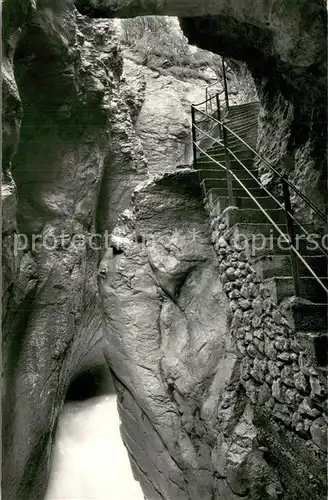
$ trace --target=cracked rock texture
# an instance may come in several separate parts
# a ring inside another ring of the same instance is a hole
[[[148,499],[165,499],[212,498],[216,481],[211,458],[211,452],[216,439],[216,413],[221,395],[232,376],[235,361],[227,328],[227,304],[218,275],[218,267],[211,243],[208,222],[199,193],[196,174],[189,172],[168,175],[139,187],[134,195],[133,210],[125,213],[113,234],[112,244],[120,253],[107,252],[100,265],[101,277],[100,287],[105,320],[106,356],[112,369],[117,390],[122,421],[122,436],[129,450],[136,478],[140,480]]]
[[[44,498],[57,421],[70,380],[78,373],[103,363],[101,310],[96,277],[100,253],[88,240],[92,234],[115,226],[117,212],[124,209],[129,202],[131,193],[146,171],[146,162],[119,84],[123,63],[111,23],[86,21],[75,10],[72,2],[7,2],[3,4],[4,32],[4,161],[2,193],[3,197],[3,290],[4,413],[3,494],[6,500],[23,500]]]
[[[318,0],[310,2],[306,0],[263,0],[219,0],[199,2],[195,0],[176,1],[172,0],[164,2],[155,0],[149,2],[101,0],[76,0],[76,5],[82,13],[95,17],[133,17],[139,15],[153,14],[178,16],[184,33],[192,44],[219,54],[246,62],[256,82],[262,107],[259,122],[258,148],[279,170],[291,172],[293,178],[305,194],[325,211],[326,199],[327,85],[327,52],[326,48],[327,28],[327,11],[325,2]],[[279,139],[279,146],[272,148],[272,137]],[[269,174],[259,161],[258,167],[263,174]],[[312,182],[306,182],[309,174]],[[290,162],[290,156],[295,162]]]
[[[70,0],[3,0],[3,117],[3,350],[4,354],[3,423],[3,496],[5,500],[42,500],[45,494],[58,419],[68,387],[78,375],[98,366],[112,370],[118,398],[123,440],[128,449],[135,477],[140,481],[147,500],[279,500],[322,500],[325,489],[324,459],[327,413],[323,376],[313,368],[307,346],[289,343],[292,327],[276,308],[250,269],[251,283],[243,288],[239,283],[248,261],[235,254],[226,238],[224,221],[209,221],[213,215],[204,209],[196,173],[188,169],[162,174],[188,158],[188,105],[199,95],[193,82],[178,82],[124,62],[111,22],[81,17]],[[322,95],[321,4],[300,2],[295,12],[294,2],[288,3],[291,13],[283,11],[281,2],[207,2],[189,2],[166,2],[167,13],[184,17],[209,13],[217,17],[184,19],[184,31],[202,47],[246,60],[258,82],[262,103],[260,146],[268,150],[272,129],[284,120],[285,128],[271,152],[279,159],[287,149],[298,152],[308,171],[297,164],[303,183],[310,172],[314,197],[318,190],[314,184],[322,172],[322,138],[316,125],[323,116]],[[161,96],[160,123],[153,120],[154,95]],[[88,10],[88,2],[80,0],[80,7],[97,16],[97,10]],[[127,9],[115,13],[128,16],[131,2],[123,2]],[[156,1],[150,10],[142,13],[159,13]],[[305,124],[298,136],[296,119]],[[271,64],[270,79],[263,78]],[[273,328],[278,338],[269,337]],[[113,15],[109,9],[99,14]]]
[[[137,115],[135,125],[136,131],[141,140],[148,162],[149,173],[162,173],[173,170],[178,167],[192,166],[193,156],[191,125],[191,105],[199,103],[204,101],[208,84],[207,80],[186,78],[178,79],[172,76],[161,75],[158,71],[143,66],[125,57],[123,75],[127,88],[131,89],[129,97],[133,107],[132,112]],[[229,73],[230,80],[229,91],[231,104],[238,104],[241,98]],[[223,85],[219,80],[213,88],[217,89],[223,100]],[[197,119],[202,119],[203,115],[198,114]],[[213,99],[213,112],[216,105]]]

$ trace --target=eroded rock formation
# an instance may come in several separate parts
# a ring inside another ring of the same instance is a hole
[[[142,107],[148,105],[143,82],[133,90],[127,70],[125,83],[120,81],[124,63],[110,22],[86,19],[75,11],[72,2],[44,0],[27,2],[4,0],[4,47],[3,262],[3,314],[5,370],[3,495],[6,500],[41,500],[45,493],[58,417],[70,382],[80,373],[105,362],[113,373],[122,421],[122,436],[130,454],[132,466],[148,500],[210,500],[324,499],[324,459],[326,415],[321,376],[304,357],[301,346],[287,341],[293,330],[288,317],[280,315],[243,256],[237,254],[226,236],[226,222],[205,211],[196,175],[190,170],[162,175],[145,182],[147,170],[147,137],[141,135]],[[301,174],[319,182],[322,177],[322,131],[318,124],[325,118],[322,36],[323,4],[305,3],[286,12],[281,2],[260,3],[231,1],[229,14],[221,2],[197,2],[166,2],[165,12],[155,2],[138,11],[142,3],[122,2],[126,9],[110,10],[111,2],[79,1],[79,9],[96,17],[162,13],[180,15],[185,33],[200,46],[247,61],[258,83],[262,104],[259,145],[277,164],[286,153],[295,151],[312,172]],[[252,277],[241,292],[240,278],[246,270]],[[287,139],[278,135],[277,124],[282,125]],[[277,132],[277,144],[272,148],[272,128]],[[100,245],[95,246],[94,233],[99,233]],[[298,131],[299,120],[308,122]]]
[[[227,334],[226,302],[218,276],[217,262],[211,245],[208,222],[199,195],[197,176],[193,173],[180,173],[140,186],[135,194],[132,213],[125,213],[113,235],[113,246],[122,253],[108,252],[100,265],[101,281],[100,287],[104,310],[106,337],[106,355],[114,374],[123,426],[123,438],[130,452],[136,476],[141,481],[147,498],[197,498],[201,495],[210,498],[214,487],[211,466],[209,442],[213,439],[210,422],[214,420],[218,399],[230,376],[235,357],[230,350],[230,340]]]
[[[291,171],[292,178],[309,198],[325,209],[326,198],[327,80],[326,20],[327,16],[326,5],[322,0],[316,0],[310,3],[305,0],[295,1],[247,1],[231,0],[224,2],[220,0],[199,2],[192,0],[182,2],[168,1],[138,2],[133,0],[126,2],[114,2],[110,0],[77,0],[76,5],[82,13],[95,17],[133,17],[137,15],[155,14],[179,16],[183,31],[191,42],[204,49],[246,62],[257,84],[262,107],[260,115],[258,149],[275,166],[284,171]],[[272,148],[272,137],[276,137],[279,148]],[[266,173],[264,166],[259,162],[259,168]],[[296,162],[285,161],[292,156]]]
[[[99,295],[96,279],[99,255],[94,234],[114,226],[117,213],[128,205],[133,187],[146,172],[146,161],[132,123],[128,106],[124,101],[118,84],[123,62],[110,22],[94,23],[79,16],[71,2],[54,3],[44,2],[21,6],[6,2],[4,6],[5,33],[4,84],[4,193],[3,315],[5,371],[4,406],[4,498],[19,500],[41,498],[45,491],[57,421],[69,382],[80,371],[104,362],[101,345],[102,331]],[[23,105],[24,115],[20,125]]]

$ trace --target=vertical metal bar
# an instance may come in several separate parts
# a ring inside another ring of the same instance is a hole
[[[194,167],[196,170],[197,166],[197,151],[196,142],[197,138],[195,125],[196,123],[195,113],[195,109],[194,105],[191,106],[192,124],[192,135],[193,147]]]
[[[292,214],[292,210],[290,198],[290,193],[288,183],[282,178],[282,182],[284,201],[287,230],[292,245],[295,246],[296,239],[295,236],[295,228],[294,224],[293,219],[290,214]],[[299,278],[298,259],[296,255],[292,249],[290,249],[290,253],[292,270],[294,286],[295,294],[296,297],[300,297],[300,283]],[[286,175],[283,176],[286,177]]]
[[[219,139],[223,138],[222,137],[222,132],[221,115],[221,110],[219,94],[217,93],[216,92],[216,96],[217,112],[217,119],[220,123],[219,124]]]
[[[201,184],[201,186],[203,194],[204,199],[208,197],[207,196],[205,184],[205,179],[203,179],[200,184]]]
[[[223,74],[224,86],[225,99],[226,103],[227,111],[229,110],[229,97],[228,92],[227,79],[225,65],[225,61],[223,56],[222,61],[222,70]]]
[[[228,194],[229,204],[230,206],[234,206],[233,190],[232,183],[232,177],[230,171],[231,167],[229,154],[228,147],[229,149],[227,131],[225,126],[223,123],[222,127],[225,156],[226,175],[227,183]]]

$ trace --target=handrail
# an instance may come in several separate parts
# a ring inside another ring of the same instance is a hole
[[[229,102],[229,98],[227,80],[225,64],[225,60],[223,56],[221,61],[222,67],[223,79],[224,85],[224,89],[226,105],[227,109],[229,110],[230,105]]]
[[[217,120],[201,110],[197,110],[202,114],[216,122],[227,130],[227,131],[231,133],[241,142],[252,152],[276,174],[280,179],[285,181],[296,193],[298,195],[309,205],[311,209],[315,211],[320,218],[327,224],[327,219],[325,215],[300,191],[286,178],[281,174],[261,155],[251,146],[221,121]]]
[[[217,95],[215,94],[212,95],[208,98],[201,102],[196,105],[194,104],[192,105],[197,111],[201,112],[201,110],[198,110],[197,107],[198,106],[200,106],[204,104],[215,97]]]
[[[245,191],[255,203],[261,211],[267,218],[276,230],[284,239],[289,245],[289,248],[291,248],[297,256],[324,290],[328,295],[328,289],[322,282],[312,269],[304,259],[302,255],[298,252],[297,248],[292,244],[286,235],[280,229],[277,225],[263,208],[257,200],[246,187],[239,178],[235,175],[233,171],[230,171],[230,173],[234,178],[242,187]],[[196,145],[199,150],[222,168],[227,171],[228,169],[213,158],[204,151],[200,146]],[[203,182],[207,179],[205,178],[202,182]]]
[[[259,185],[277,204],[280,208],[284,210],[294,221],[306,235],[309,235],[308,231],[303,227],[301,223],[297,220],[293,214],[288,211],[286,211],[284,205],[264,186],[258,178],[254,176],[252,172],[247,168],[235,154],[228,146],[228,151],[234,158],[243,168]],[[197,130],[223,147],[223,141],[214,138],[204,131],[200,129],[197,125],[194,125]],[[217,163],[221,166],[221,164],[215,160],[208,154],[203,152],[200,147],[196,143],[196,148],[206,155],[209,158]],[[328,253],[321,249],[324,254],[328,257]]]
[[[232,178],[236,180],[237,182],[260,210],[278,233],[289,245],[293,278],[294,284],[295,295],[300,297],[300,286],[298,266],[298,258],[311,275],[328,294],[328,289],[323,282],[317,275],[299,252],[295,245],[296,239],[294,222],[303,231],[304,235],[310,236],[308,232],[303,226],[295,217],[292,211],[289,188],[290,188],[326,223],[328,218],[295,186],[291,183],[285,174],[283,175],[279,172],[251,146],[234,131],[225,124],[220,115],[220,104],[219,97],[217,94],[218,119],[197,108],[198,105],[192,105],[193,129],[193,138],[194,156],[195,162],[197,157],[197,151],[199,151],[226,172],[226,179],[228,190],[229,204],[233,205],[233,197]],[[242,162],[229,147],[227,131],[232,135],[242,144],[259,159],[278,177],[282,184],[284,199],[284,205],[280,202]],[[248,174],[265,192],[265,193],[275,201],[280,208],[284,210],[286,217],[287,235],[283,233],[279,227],[248,189],[245,185],[230,168],[230,154],[235,159]],[[219,145],[224,148],[225,158],[225,166],[201,148],[197,143],[196,131],[198,131]],[[217,139],[198,127],[194,119],[196,110],[200,112],[206,118],[197,123],[202,123],[208,119],[219,125],[219,135],[223,134],[223,141]],[[206,197],[206,181],[214,178],[205,176],[201,183],[202,188]],[[319,244],[319,249],[327,258],[328,255],[323,248]],[[216,169],[206,169],[199,169],[209,173]],[[241,131],[246,128],[242,126],[237,129]],[[212,96],[204,102],[208,102],[214,97]]]

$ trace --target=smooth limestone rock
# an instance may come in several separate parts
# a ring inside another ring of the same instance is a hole
[[[214,485],[210,433],[215,432],[211,424],[215,423],[218,402],[231,376],[236,357],[229,351],[230,341],[227,331],[227,307],[211,246],[208,222],[202,204],[195,173],[187,172],[163,177],[138,188],[134,196],[133,213],[127,214],[113,233],[113,245],[120,246],[121,253],[105,255],[100,266],[100,289],[105,317],[106,357],[113,371],[122,422],[122,436],[129,451],[135,475],[140,480],[147,499],[167,499],[212,498]]]

